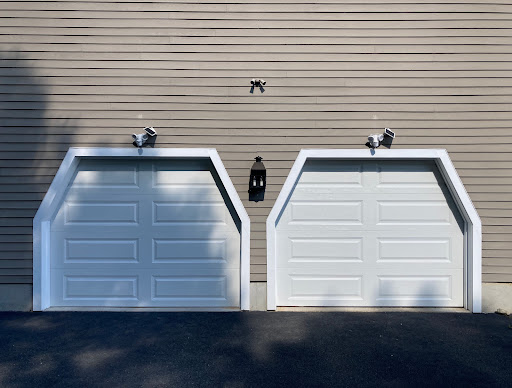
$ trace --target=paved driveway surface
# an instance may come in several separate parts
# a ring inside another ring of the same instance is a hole
[[[76,387],[102,386],[109,387],[153,387],[158,386],[181,387],[256,387],[411,386],[512,387],[512,319],[505,316],[456,313],[403,313],[399,312],[355,313],[246,312],[241,313],[105,313],[47,312],[43,313],[0,313],[0,387],[43,387],[47,386]]]

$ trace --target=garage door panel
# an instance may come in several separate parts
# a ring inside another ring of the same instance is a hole
[[[337,272],[334,268],[328,271],[315,269],[299,270],[294,269],[290,272],[285,269],[277,269],[276,276],[281,288],[277,298],[277,303],[282,306],[386,306],[432,306],[457,307],[463,303],[463,279],[460,271],[454,271],[450,274],[445,271],[428,269],[421,275],[414,276],[404,275],[390,271],[379,273],[375,271],[363,271],[352,268],[344,268],[343,273]]]
[[[126,269],[118,270],[116,274],[110,274],[106,275],[104,270],[96,269],[85,270],[81,269],[73,270],[68,269],[64,270],[55,269],[51,271],[52,283],[52,306],[106,306],[159,307],[234,307],[238,304],[240,290],[237,273],[235,269],[221,271],[213,269],[159,271],[155,273],[152,269],[134,270]]]
[[[457,307],[463,305],[463,279],[461,271],[453,271],[451,274],[444,271],[432,270],[426,270],[420,275],[413,276],[409,275],[399,275],[390,273],[377,275],[378,283],[377,296],[376,300],[378,305],[397,306],[423,305],[428,306],[438,305],[443,306]]]
[[[61,210],[57,215],[52,225],[53,230],[61,229],[65,225],[80,225],[89,227],[98,226],[118,226],[139,225],[139,201],[134,201],[133,196],[131,201],[108,200],[104,199],[100,201],[88,200],[77,200],[73,201],[67,200],[63,203]]]
[[[278,304],[290,306],[296,305],[385,306],[423,306],[463,306],[463,255],[464,249],[463,222],[433,162],[363,162],[352,164],[345,170],[343,161],[330,161],[324,165],[319,161],[305,165],[306,174],[301,175],[276,227],[276,259]],[[358,284],[359,294],[354,292],[354,284]],[[358,179],[353,174],[361,174]],[[303,185],[303,177],[307,178]]]
[[[374,233],[373,236],[369,235],[353,237],[341,236],[324,237],[320,235],[316,237],[301,237],[295,235],[277,239],[279,253],[276,264],[276,268],[336,268],[343,264],[343,269],[353,265],[370,268],[395,268],[406,271],[421,271],[431,268],[432,264],[437,268],[455,268],[459,269],[463,268],[463,261],[460,253],[463,248],[463,241],[442,236],[422,238],[412,237],[377,237]]]
[[[106,238],[104,234],[84,238],[82,233],[74,233],[74,237],[60,233],[55,233],[52,237],[51,249],[54,256],[52,263],[52,268],[101,268],[115,271],[121,264],[139,268],[215,268],[220,269],[227,268],[240,269],[239,253],[240,249],[236,234],[227,234],[211,237],[207,235],[185,236],[186,235],[168,237],[168,233],[159,238],[148,238],[128,237],[120,233]]]
[[[219,224],[226,225],[229,214],[226,214],[224,202],[209,203],[203,202],[191,202],[159,201],[153,203],[153,224],[158,224],[163,226],[169,224],[202,224],[206,223],[211,224]]]
[[[240,307],[240,234],[238,225],[233,218],[231,206],[224,198],[218,180],[211,171],[211,162],[187,160],[165,162],[151,160],[127,161],[98,160],[81,162],[74,180],[70,185],[62,205],[51,225],[51,248],[52,306],[179,307]]]
[[[179,187],[193,187],[209,189],[215,194],[217,191],[217,186],[210,171],[198,171],[186,168],[186,167],[182,162],[181,167],[168,164],[154,163],[152,167],[152,188]]]
[[[329,223],[352,224],[362,224],[362,201],[344,201],[294,201],[290,203],[289,224],[305,224],[321,222],[323,224]]]
[[[302,305],[306,306],[339,304],[340,302],[355,301],[362,304],[363,298],[363,279],[361,274],[341,274],[333,273],[329,274],[321,271],[294,271],[290,275],[284,270],[278,269],[276,273],[277,277],[277,281],[280,285],[281,291],[278,295],[277,304],[284,306]]]
[[[91,305],[112,305],[112,303],[120,303],[132,305],[138,305],[140,298],[141,280],[141,276],[133,271],[121,271],[115,274],[106,274],[101,270],[91,270],[87,271],[79,270],[67,270],[51,269],[51,279],[52,285],[51,289],[52,301],[52,306],[59,306],[72,305],[76,306]]]
[[[323,199],[331,199],[335,200],[345,198],[345,196],[362,195],[371,195],[376,193],[383,194],[395,194],[399,193],[405,195],[423,195],[427,193],[438,196],[443,197],[446,192],[439,187],[419,186],[393,185],[384,185],[364,186],[360,187],[356,186],[346,186],[330,184],[304,184],[298,183],[294,190],[294,198],[298,200],[304,200],[310,198],[311,195],[316,195]]]
[[[351,188],[362,188],[362,181],[363,177],[361,173],[363,170],[363,165],[359,163],[355,163],[355,164],[343,166],[343,168],[325,165],[316,167],[309,166],[303,170],[300,176],[300,181],[297,187],[316,189],[319,187],[325,186],[350,189]]]
[[[212,228],[199,228],[201,227],[191,228],[181,227],[177,230],[158,227],[150,226],[144,230],[149,232],[147,238],[161,238],[206,239],[223,239],[236,238],[240,233],[223,228],[212,230]],[[60,238],[84,238],[84,234],[88,238],[98,239],[105,238],[124,239],[138,238],[141,239],[146,237],[141,235],[137,228],[109,228],[111,227],[100,228],[102,227],[85,229],[82,227],[72,226],[63,231],[59,230],[52,230],[52,244]]]
[[[377,264],[419,265],[435,263],[438,266],[442,264],[448,265],[452,264],[460,269],[463,265],[460,253],[463,248],[461,239],[446,237],[421,237],[413,236],[407,237],[403,236],[401,237],[378,237],[376,242],[378,246],[377,259]]]
[[[402,190],[419,189],[423,192],[440,192],[446,188],[446,186],[434,162],[424,161],[407,161],[406,164],[400,161],[389,161],[384,164],[381,163],[377,165],[377,178],[376,185],[378,189],[398,189]]]
[[[291,201],[298,201],[315,202],[316,200],[325,201],[354,201],[377,200],[375,199],[384,200],[388,199],[385,194],[391,194],[395,200],[402,201],[412,200],[425,201],[447,201],[445,193],[441,192],[431,193],[426,193],[420,189],[410,190],[406,191],[393,189],[379,191],[375,187],[365,188],[351,192],[345,192],[339,191],[335,188],[326,187],[322,190],[308,189],[309,190],[301,189],[298,184],[293,193]],[[379,195],[377,199],[376,195]]]
[[[282,268],[291,267],[296,268],[324,266],[334,264],[335,267],[340,263],[357,263],[363,261],[363,239],[361,236],[353,237],[341,236],[334,234],[327,236],[320,234],[314,237],[310,235],[302,237],[294,234],[293,236],[284,236],[276,240],[279,245],[278,250],[281,254],[277,258],[277,267]]]
[[[229,268],[240,269],[240,261],[238,260],[240,247],[236,244],[237,240],[231,236],[231,238],[206,238],[202,239],[198,238],[193,239],[181,238],[157,238],[153,239],[152,259],[153,264],[159,264],[163,269],[171,265],[180,265],[184,266],[188,265],[199,266],[203,267],[207,265],[215,264],[216,268]]]
[[[404,223],[423,224],[450,225],[453,219],[450,209],[444,201],[428,200],[401,200],[396,199],[392,200],[377,200],[377,224],[394,224],[403,225]]]
[[[98,264],[107,263],[139,263],[139,240],[134,238],[130,239],[94,239],[88,238],[76,239],[70,238],[64,240],[64,250],[63,255],[64,259],[64,263],[94,263]]]
[[[183,307],[188,306],[207,306],[226,307],[233,306],[233,300],[237,300],[238,296],[240,292],[239,283],[230,280],[236,277],[236,270],[231,270],[230,273],[217,273],[213,272],[209,274],[183,274],[172,273],[168,274],[160,273],[151,277],[151,300],[153,305],[161,305],[170,304]]]
[[[409,232],[421,233],[427,236],[445,235],[453,229],[452,224],[440,223],[429,223],[397,222],[382,223],[370,225],[365,223],[355,224],[328,222],[320,222],[298,223],[291,223],[279,230],[280,231],[294,233],[304,232],[319,233],[327,233],[331,232],[346,233],[356,232],[360,234],[364,231],[379,233],[383,235],[390,230],[390,225],[395,233],[401,235],[403,233],[408,236]]]
[[[139,189],[139,163],[134,161],[133,162],[125,161],[110,161],[106,165],[104,161],[94,160],[82,160],[80,164],[80,168],[77,172],[74,178],[72,187],[84,189],[100,189],[106,191],[120,189],[126,190]]]

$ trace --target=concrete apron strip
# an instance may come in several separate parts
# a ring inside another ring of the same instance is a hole
[[[469,313],[471,312],[463,308],[443,308],[421,307],[416,308],[406,307],[277,307],[277,311],[290,312],[373,312],[390,312],[433,313]]]
[[[52,308],[45,309],[44,312],[69,312],[73,311],[78,312],[239,312],[242,311],[238,308],[169,308],[147,307],[133,307],[129,308],[125,307],[57,307],[50,307]]]

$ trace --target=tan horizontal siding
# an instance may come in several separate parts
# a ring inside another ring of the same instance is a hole
[[[285,17],[293,17],[294,14],[307,12],[309,14],[314,14],[326,12],[331,13],[388,13],[393,12],[476,13],[480,14],[493,13],[511,13],[512,9],[510,5],[497,2],[475,2],[459,3],[452,1],[446,4],[439,3],[431,4],[427,2],[421,4],[401,3],[397,0],[392,3],[371,1],[356,3],[339,1],[330,3],[326,1],[316,3],[311,1],[307,2],[288,2],[276,1],[272,3],[260,1],[254,4],[233,1],[234,4],[224,4],[220,1],[213,3],[202,2],[200,10],[195,3],[179,2],[166,3],[150,2],[139,2],[135,3],[125,2],[119,3],[103,2],[99,11],[97,4],[86,2],[74,2],[35,2],[27,3],[23,16],[33,10],[56,13],[56,17],[61,17],[61,12],[72,11],[80,17],[84,17],[80,11],[92,11],[89,13],[107,13],[111,11],[129,14],[142,11],[150,15],[145,17],[152,17],[165,11],[162,15],[163,19],[170,12],[186,12],[190,11],[200,15],[205,15],[216,12],[234,14],[242,11],[241,17],[253,13],[261,14],[261,12],[272,13],[286,12]],[[5,2],[0,4],[0,10],[15,12],[19,12],[19,5],[14,2]]]
[[[87,35],[70,36],[62,35],[27,35],[12,34],[8,35],[0,35],[0,42],[14,44],[20,43],[41,44],[52,47],[65,46],[75,46],[80,49],[82,48],[89,49],[89,46],[80,44],[108,45],[119,45],[119,47],[130,47],[130,45],[158,45],[170,48],[178,48],[184,45],[215,45],[219,48],[229,45],[282,45],[299,45],[303,46],[308,45],[358,45],[432,45],[432,47],[438,47],[446,45],[510,45],[510,39],[506,36],[436,36],[416,36],[412,37],[396,36],[361,36],[357,37],[347,36],[342,37],[282,36],[173,36],[148,36],[128,35],[124,36],[106,35],[99,35],[95,36]]]
[[[475,44],[468,39],[465,44],[444,44],[440,45],[432,44],[417,45],[412,42],[407,43],[379,45],[375,44],[303,44],[257,44],[253,42],[246,44],[233,44],[229,45],[219,44],[178,44],[174,42],[166,44],[141,44],[137,45],[123,44],[42,44],[26,44],[26,52],[39,52],[44,51],[50,53],[66,52],[71,53],[75,52],[95,54],[104,52],[130,54],[122,56],[118,59],[125,59],[129,60],[135,57],[137,53],[145,53],[154,56],[159,60],[166,60],[173,57],[171,55],[165,56],[155,54],[168,53],[208,53],[212,54],[219,53],[250,53],[257,52],[262,53],[319,54],[371,54],[375,53],[390,54],[409,54],[413,49],[416,53],[443,54],[467,54],[484,53],[488,54],[501,53],[511,54],[511,46],[507,44]],[[101,55],[90,55],[94,58],[103,59]],[[30,54],[34,58],[38,59],[42,57],[36,54]],[[73,60],[76,56],[69,54]],[[52,54],[47,54],[44,58]],[[306,60],[311,57],[306,56]]]
[[[364,28],[375,29],[382,28],[405,29],[434,28],[512,28],[512,23],[510,19],[494,18],[486,14],[478,13],[477,18],[471,17],[451,19],[433,13],[427,20],[422,18],[423,14],[406,13],[400,17],[395,14],[391,14],[384,20],[378,19],[373,21],[371,16],[362,15],[363,19],[358,19],[356,15],[350,13],[348,19],[334,20],[285,20],[279,19],[269,20],[268,15],[263,19],[260,14],[256,14],[256,20],[224,17],[216,19],[200,18],[190,19],[159,19],[138,17],[130,19],[118,18],[122,15],[115,13],[111,16],[117,19],[85,18],[81,19],[67,18],[49,18],[20,17],[6,18],[1,24],[6,27],[47,27],[120,28],[145,28],[150,24],[153,29],[163,28],[230,29],[273,29],[277,28],[300,29],[349,29]]]
[[[6,84],[31,84],[35,82],[46,85],[56,85],[77,82],[77,78],[81,79],[81,84],[89,84],[95,81],[108,86],[106,78],[112,79],[112,82],[126,82],[131,81],[135,84],[139,82],[154,82],[151,80],[166,77],[180,77],[181,84],[194,84],[208,87],[208,78],[214,77],[219,78],[236,78],[225,82],[239,86],[242,77],[245,83],[246,71],[211,70],[208,74],[198,70],[164,70],[156,69],[151,72],[151,76],[143,79],[139,76],[148,76],[147,70],[139,69],[77,69],[41,68],[34,70],[38,75],[34,74],[29,78],[25,77],[24,69],[0,67],[0,75],[4,77]],[[325,83],[324,78],[336,80],[337,86],[347,86],[342,80],[353,78],[375,79],[379,78],[394,79],[426,78],[439,80],[448,79],[454,79],[462,83],[463,79],[472,78],[490,79],[503,78],[509,79],[512,75],[512,71],[504,70],[460,70],[456,71],[452,70],[439,71],[431,70],[400,70],[378,71],[352,69],[343,71],[317,71],[307,70],[291,72],[287,71],[265,71],[265,79],[271,82],[273,86],[297,86],[306,87],[310,84],[315,87],[314,82]],[[177,86],[177,80],[169,80],[169,85]],[[304,79],[304,84],[297,84],[300,79]],[[219,84],[209,85],[215,87]],[[284,82],[281,78],[287,78]]]
[[[177,37],[221,37],[319,37],[325,38],[338,37],[380,37],[384,36],[391,37],[466,37],[470,36],[491,37],[503,37],[510,36],[512,32],[510,28],[501,28],[497,30],[490,26],[483,28],[472,27],[461,29],[432,28],[428,29],[389,29],[385,30],[374,28],[343,29],[339,30],[333,29],[288,29],[284,28],[254,29],[226,28],[215,29],[187,28],[161,28],[157,29],[141,28],[97,28],[93,29],[72,27],[38,27],[30,26],[24,27],[21,31],[17,31],[10,27],[0,27],[0,34],[19,34],[24,33],[30,35],[68,35],[78,36],[82,35],[89,36],[136,36],[143,37],[168,36],[172,38]]]
[[[81,60],[98,61],[135,61],[139,60],[154,61],[173,61],[177,63],[190,61],[199,62],[215,62],[240,61],[242,53],[244,61],[255,62],[335,62],[363,62],[367,61],[376,62],[429,62],[433,61],[446,62],[470,61],[477,62],[482,60],[481,53],[380,53],[371,52],[363,53],[307,53],[277,53],[269,52],[262,54],[251,52],[221,52],[198,53],[136,52],[121,52],[117,53],[103,52],[46,52],[24,51],[23,56],[30,60],[56,60],[77,61]],[[512,58],[512,54],[506,53],[491,53],[485,56],[486,61],[495,62],[507,62]],[[12,47],[5,59],[12,59],[16,58],[18,51],[12,51]]]
[[[373,61],[375,54],[369,54],[365,56],[360,56],[358,61],[351,61],[343,62],[314,60],[295,62],[286,62],[265,60],[261,57],[255,60],[245,62],[240,60],[230,61],[186,61],[178,60],[174,61],[156,60],[105,60],[91,61],[89,56],[85,55],[85,59],[72,61],[73,69],[95,69],[99,67],[106,69],[131,69],[176,70],[188,69],[197,70],[215,70],[256,71],[261,72],[260,76],[266,75],[267,71],[286,71],[288,75],[302,75],[295,72],[311,71],[315,69],[317,74],[329,75],[325,72],[345,70],[387,70],[400,71],[423,70],[445,70],[449,71],[470,70],[509,70],[507,60],[486,62],[482,56],[474,56],[474,60],[449,58],[451,60],[440,62],[435,62],[428,60],[428,56],[422,56],[426,61],[418,61],[408,60],[410,56],[404,56],[402,61]],[[70,62],[65,60],[47,59],[24,59],[24,67],[64,69],[69,69]],[[0,63],[0,67],[17,68],[19,64],[16,58],[22,54],[18,53],[5,58]],[[145,71],[150,75],[154,73]],[[203,75],[207,77],[208,72]]]
[[[32,219],[69,146],[130,147],[132,134],[151,124],[157,129],[156,147],[216,147],[252,220],[251,281],[266,281],[266,251],[265,220],[301,148],[362,148],[369,134],[389,126],[398,133],[392,148],[446,148],[483,221],[483,281],[488,282],[512,282],[512,79],[512,2],[500,0],[424,0],[323,0],[319,2],[308,0],[100,0],[90,1],[64,0],[54,1],[0,2],[0,110],[2,141],[0,145],[0,283],[16,284],[32,282]],[[248,174],[254,157],[260,153],[268,170],[268,188],[263,203],[247,201]],[[250,94],[250,78],[266,78],[265,94],[257,90]]]
[[[256,1],[252,0],[180,0],[176,3],[198,4],[205,5],[214,3],[225,4],[239,3],[242,4],[266,4],[270,3],[289,4],[315,4],[315,2],[310,0],[260,0]],[[363,2],[359,0],[322,0],[322,3],[335,4],[351,4],[355,3],[372,4],[389,3],[389,0],[367,0]],[[452,0],[449,2],[454,4],[461,3],[484,4],[507,4],[507,2],[502,0]],[[169,0],[123,0],[122,4],[141,3],[145,4],[150,3],[167,3]],[[393,3],[417,4],[417,0],[394,0]],[[112,2],[112,0],[95,0],[95,2],[104,4]],[[59,0],[64,4],[77,2],[77,0]],[[425,0],[424,3],[438,3],[438,0]],[[47,3],[47,0],[32,0],[33,2],[40,3]]]
[[[30,10],[19,11],[11,10],[2,10],[2,16],[12,18],[22,18],[26,24],[26,19],[33,20],[60,18],[60,19],[100,20],[105,19],[121,21],[128,19],[139,22],[146,20],[162,22],[187,20],[188,21],[198,21],[202,20],[209,21],[234,21],[245,20],[262,22],[262,13],[265,13],[265,21],[278,21],[291,22],[304,21],[309,26],[318,27],[310,22],[317,21],[388,21],[393,20],[397,21],[424,20],[432,21],[455,20],[507,20],[512,11],[510,6],[500,5],[488,8],[486,12],[445,11],[435,12],[435,6],[430,6],[430,10],[403,12],[406,7],[401,6],[402,11],[394,11],[392,5],[388,10],[385,5],[381,5],[379,10],[367,10],[357,9],[344,11],[342,6],[335,10],[324,12],[311,12],[304,9],[300,11],[291,12],[285,9],[281,9],[277,12],[269,7],[263,7],[243,10],[246,12],[239,12],[235,9],[205,12],[192,12],[185,10],[171,10],[163,12],[156,11],[150,12],[130,11],[126,10],[120,11],[98,10],[94,11]],[[215,24],[206,24],[212,28],[216,28]],[[77,23],[78,27],[83,24]]]

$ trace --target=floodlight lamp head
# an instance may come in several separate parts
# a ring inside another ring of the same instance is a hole
[[[142,147],[142,145],[146,142],[149,137],[148,134],[132,134],[132,138],[134,139],[133,144],[137,146],[138,147]]]
[[[381,142],[384,138],[384,135],[382,134],[376,134],[368,136],[368,140],[370,147],[374,149],[379,147],[381,143]]]

